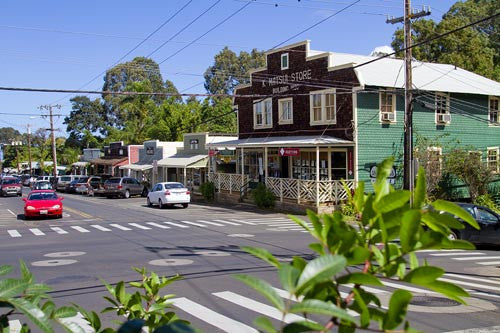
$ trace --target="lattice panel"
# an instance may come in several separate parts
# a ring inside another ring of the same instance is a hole
[[[272,191],[274,195],[278,198],[280,197],[280,185],[283,180],[284,179],[280,178],[267,177],[266,180],[266,187]]]
[[[315,202],[316,200],[316,181],[313,181],[303,180],[301,181],[300,182],[300,200],[305,201],[310,201]]]
[[[320,203],[324,202],[328,202],[332,201],[334,195],[333,190],[333,189],[335,185],[330,181],[320,181],[319,186],[319,201]]]

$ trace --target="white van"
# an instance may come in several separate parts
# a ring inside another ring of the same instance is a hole
[[[63,176],[58,176],[57,179],[56,190],[59,191],[64,192],[67,185],[72,181],[81,177],[82,176],[74,175],[65,175]]]

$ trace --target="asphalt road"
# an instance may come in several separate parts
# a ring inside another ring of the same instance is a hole
[[[206,332],[255,332],[252,322],[258,315],[265,315],[278,325],[281,318],[271,311],[262,297],[233,278],[233,274],[251,274],[263,278],[279,289],[279,279],[272,268],[242,251],[241,246],[264,247],[284,261],[296,256],[311,258],[313,252],[306,247],[312,239],[283,214],[271,213],[240,205],[221,207],[193,203],[186,209],[178,208],[162,209],[146,207],[144,198],[114,199],[65,194],[63,219],[34,220],[24,221],[22,214],[23,203],[18,197],[0,198],[0,264],[10,264],[17,267],[20,258],[27,263],[39,282],[50,284],[54,290],[51,294],[59,305],[75,302],[89,309],[101,309],[108,305],[102,297],[107,295],[100,278],[112,283],[120,281],[135,281],[140,277],[130,267],[145,267],[162,275],[182,275],[184,279],[167,288],[164,292],[176,294],[174,302],[178,314]],[[419,257],[446,269],[447,274],[444,278],[470,290],[469,306],[460,306],[422,289],[414,289],[415,295],[408,317],[413,327],[428,332],[445,332],[468,329],[500,326],[500,251],[496,249],[480,249],[475,251],[432,251],[419,253]],[[374,289],[386,302],[392,290],[408,288],[399,282],[385,281],[386,287]],[[114,317],[109,313],[102,317],[109,323]]]

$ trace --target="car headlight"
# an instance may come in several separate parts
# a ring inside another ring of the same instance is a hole
[[[26,209],[29,210],[35,210],[35,207],[31,206],[27,206]]]
[[[55,205],[51,208],[54,209],[58,209],[62,207],[58,204]]]

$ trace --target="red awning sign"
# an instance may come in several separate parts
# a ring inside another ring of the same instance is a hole
[[[279,155],[282,156],[299,156],[300,152],[300,149],[298,148],[280,148],[279,151]]]

